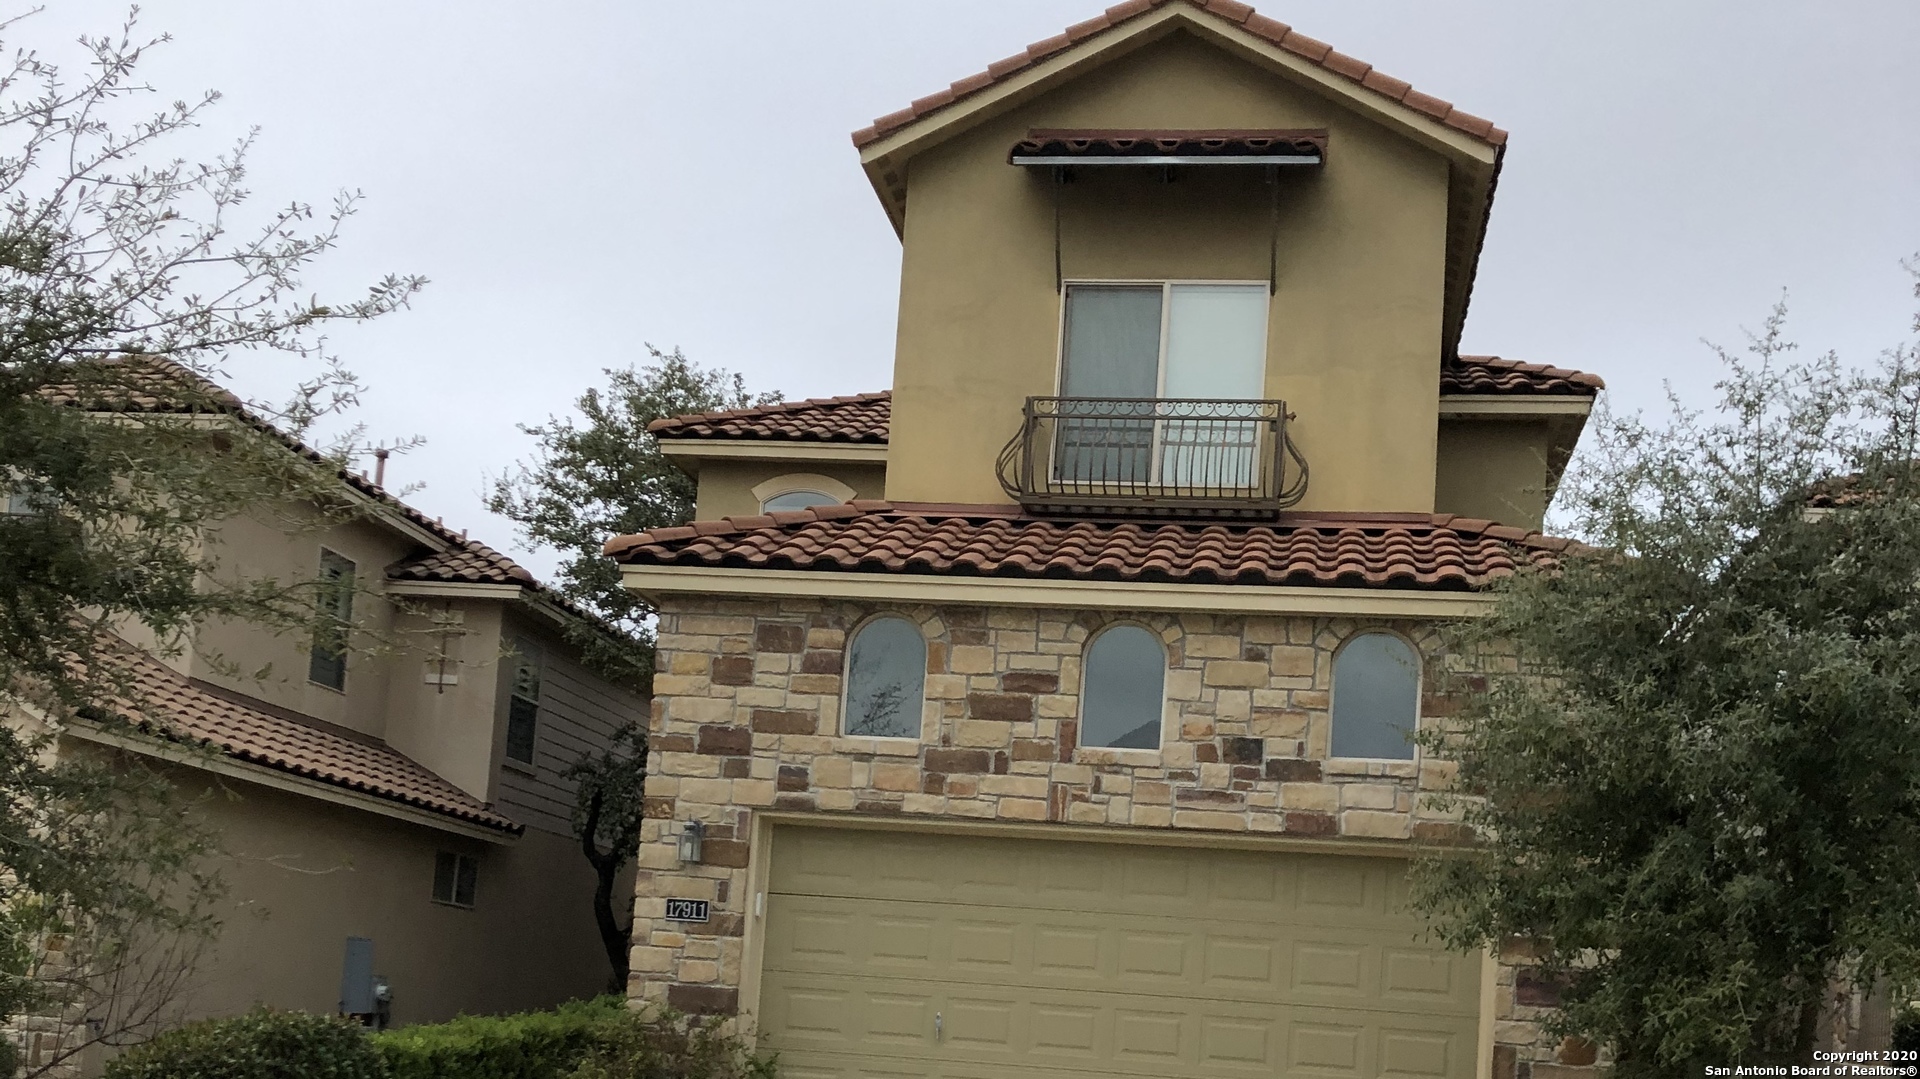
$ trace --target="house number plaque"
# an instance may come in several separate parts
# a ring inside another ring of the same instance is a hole
[[[705,900],[697,900],[668,898],[665,904],[665,918],[669,920],[689,922],[706,922],[710,916],[710,902]]]

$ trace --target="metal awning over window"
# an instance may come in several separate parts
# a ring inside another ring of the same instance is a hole
[[[1328,135],[1324,129],[1248,130],[1158,130],[1034,129],[1010,150],[1009,163],[1024,166],[1125,166],[1320,165],[1325,157]]]

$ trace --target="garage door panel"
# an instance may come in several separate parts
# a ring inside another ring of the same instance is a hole
[[[1351,927],[1214,921],[1177,922],[1141,915],[1104,915],[1059,922],[1060,912],[1039,912],[1023,925],[1013,912],[990,912],[959,905],[776,895],[769,898],[769,941],[762,966],[768,971],[916,977],[935,969],[955,985],[1000,985],[1102,992],[1118,982],[1165,992],[1202,994],[1211,998],[1296,1003],[1320,998],[1436,1009],[1459,1015],[1478,1014],[1477,979],[1461,977],[1461,958],[1421,947],[1413,933]]]
[[[1386,859],[780,828],[774,836],[759,1014],[763,1045],[782,1053],[783,1074],[817,1078],[908,1074],[942,1079],[1236,1076],[1464,1078],[1472,1073],[1477,1045],[1478,958],[1445,954],[1404,911],[1404,862]]]
[[[1376,1006],[1289,1005],[1167,996],[1150,993],[1080,992],[1010,986],[993,996],[963,991],[934,980],[895,983],[885,990],[841,993],[834,975],[785,975],[769,981],[763,1000],[762,1044],[796,1061],[821,1052],[851,1058],[915,1047],[947,1061],[1039,1062],[1136,1076],[1270,1074],[1282,1066],[1304,1075],[1351,1076],[1367,1075],[1456,1076],[1471,1065],[1476,1024],[1455,1015],[1412,1016]],[[839,1008],[838,1020],[825,1018],[831,1008]],[[944,1022],[936,1034],[935,1014]]]
[[[1021,909],[1059,909],[1093,913],[1121,911],[1179,915],[1201,905],[1221,916],[1269,919],[1275,905],[1311,910],[1315,918],[1373,925],[1387,910],[1388,885],[1398,877],[1393,860],[1314,855],[1261,859],[1238,853],[1212,852],[1212,858],[1196,860],[1192,849],[1118,846],[1099,843],[1032,843],[973,837],[943,837],[939,851],[925,850],[925,838],[854,830],[788,829],[781,857],[774,865],[769,889],[774,893],[1012,906]]]

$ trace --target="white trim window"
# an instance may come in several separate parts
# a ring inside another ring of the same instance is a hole
[[[841,500],[827,493],[814,490],[800,489],[779,494],[763,501],[761,507],[762,513],[808,509],[818,506],[839,504]]]
[[[510,657],[512,668],[509,681],[505,741],[505,755],[508,760],[525,765],[534,764],[541,699],[541,659],[538,647],[523,638],[515,640]]]
[[[474,907],[477,889],[478,858],[469,854],[441,850],[436,853],[432,898],[437,903],[470,909]]]
[[[1218,282],[1113,282],[1071,282],[1064,287],[1059,396],[1099,401],[1257,401],[1264,396],[1270,295],[1266,283]],[[1183,420],[1178,409],[1088,403],[1062,403],[1059,441],[1054,454],[1055,481],[1159,483],[1216,488],[1246,487],[1252,483],[1259,424],[1204,412]]]
[[[1148,628],[1132,623],[1119,623],[1103,629],[1088,641],[1083,666],[1079,746],[1094,749],[1134,749],[1156,751],[1161,748],[1162,720],[1165,709],[1165,677],[1169,659],[1161,639]]]
[[[1269,292],[1266,282],[1138,281],[1080,281],[1064,285],[1060,395],[1072,397],[1260,400],[1264,389]]]
[[[856,493],[853,488],[832,477],[816,473],[790,473],[773,477],[754,486],[751,491],[764,513],[797,510],[842,503],[853,499]]]
[[[846,736],[915,739],[921,736],[927,657],[926,643],[917,624],[899,615],[881,615],[861,625],[848,642],[842,731]]]
[[[1412,737],[1417,729],[1421,672],[1420,657],[1411,644],[1395,633],[1369,630],[1352,636],[1342,644],[1334,658],[1331,709],[1331,757],[1378,760],[1414,760],[1418,751]]]
[[[310,650],[309,681],[337,691],[344,691],[357,566],[353,561],[323,547],[320,552],[315,609],[316,621]]]

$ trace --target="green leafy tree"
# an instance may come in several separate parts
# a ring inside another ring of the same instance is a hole
[[[646,344],[652,364],[605,370],[606,388],[590,388],[575,402],[580,417],[550,417],[546,423],[520,427],[538,443],[534,458],[494,482],[488,508],[515,521],[529,544],[561,553],[562,560],[555,585],[560,595],[622,631],[632,643],[611,640],[585,626],[572,630],[590,662],[606,674],[644,687],[651,682],[652,666],[652,609],[622,585],[618,566],[605,557],[601,547],[610,536],[681,524],[693,519],[697,490],[695,481],[668,459],[646,427],[668,417],[776,403],[779,394],[750,394],[741,375],[721,369],[706,369],[688,360],[677,348],[668,353]]]
[[[161,774],[126,756],[81,754],[55,740],[63,723],[120,724],[131,689],[111,650],[119,633],[141,633],[164,649],[181,646],[192,627],[210,618],[242,618],[296,633],[313,624],[316,582],[249,581],[221,571],[208,525],[310,498],[343,512],[337,472],[360,444],[353,430],[317,453],[292,441],[353,399],[355,383],[326,353],[317,332],[330,321],[371,319],[404,305],[424,281],[391,275],[345,303],[324,303],[304,290],[303,274],[336,240],[358,197],[344,193],[320,213],[299,202],[256,211],[245,183],[251,133],[214,161],[191,162],[170,152],[171,141],[203,123],[219,95],[166,103],[135,72],[144,55],[165,38],[139,39],[131,18],[117,33],[79,39],[79,63],[65,67],[16,41],[32,19],[0,22],[11,65],[0,61],[0,720],[0,1022],[32,1010],[94,1020],[47,1068],[92,1037],[135,1036],[161,1020],[170,987],[211,925],[207,904],[217,885],[198,871],[209,844]],[[252,349],[292,355],[311,376],[285,405],[247,408],[214,386],[220,365]]]
[[[1597,414],[1586,450],[1558,496],[1569,532],[1590,546],[1568,550],[1555,570],[1522,572],[1502,585],[1491,615],[1461,630],[1462,676],[1486,681],[1452,729],[1424,732],[1429,747],[1458,761],[1457,804],[1479,841],[1464,852],[1423,862],[1416,895],[1446,939],[1464,948],[1528,939],[1545,977],[1566,987],[1554,1029],[1612,1047],[1621,1077],[1699,1075],[1704,1064],[1807,1062],[1831,994],[1920,978],[1920,485],[1920,376],[1913,348],[1893,349],[1874,370],[1847,370],[1831,355],[1802,361],[1784,335],[1781,306],[1743,354],[1725,352],[1720,406],[1706,413],[1674,406],[1670,422]]]
[[[135,68],[156,41],[137,41],[131,20],[120,34],[80,39],[87,66],[77,82],[34,51],[20,51],[0,78],[0,497],[0,685],[33,689],[70,705],[96,695],[84,672],[100,631],[138,622],[164,640],[216,615],[285,624],[311,618],[310,596],[276,583],[215,574],[201,540],[207,525],[302,495],[337,502],[337,470],[358,447],[356,430],[316,457],[290,449],[320,419],[352,401],[356,384],[326,354],[316,331],[329,321],[370,319],[402,307],[425,282],[391,275],[357,298],[330,305],[302,295],[302,273],[334,244],[358,197],[342,193],[326,214],[298,202],[254,215],[245,182],[250,135],[210,164],[166,156],[167,140],[198,126],[219,95],[167,105],[117,127],[105,117],[127,115],[152,88],[136,81]],[[305,359],[315,375],[282,407],[255,404],[249,417],[212,380],[221,363],[246,350],[275,350]]]

